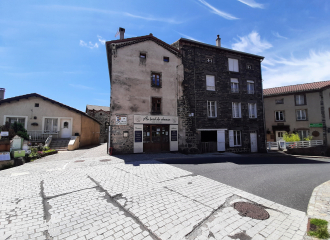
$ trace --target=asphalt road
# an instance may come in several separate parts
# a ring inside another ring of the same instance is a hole
[[[229,185],[289,207],[306,212],[309,201],[314,188],[326,181],[330,180],[330,163],[314,160],[303,159],[283,155],[285,156],[273,157],[269,156],[265,157],[248,156],[240,157],[226,157],[190,158],[166,159],[158,160],[174,166],[209,178]]]

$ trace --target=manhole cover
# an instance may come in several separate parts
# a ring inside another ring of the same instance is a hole
[[[100,160],[100,162],[104,162],[111,161],[110,159],[102,159],[104,160]]]
[[[84,162],[84,160],[76,160],[78,161],[74,161],[77,162]]]
[[[262,207],[251,203],[243,202],[237,202],[235,203],[234,204],[234,208],[241,214],[239,215],[249,217],[251,218],[261,220],[265,220],[269,218],[270,217],[268,212]]]

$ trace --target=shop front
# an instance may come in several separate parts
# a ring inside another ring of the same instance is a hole
[[[143,115],[134,115],[134,153],[149,152],[159,152],[178,151],[178,117],[172,116]]]

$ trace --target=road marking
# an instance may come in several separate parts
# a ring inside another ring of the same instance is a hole
[[[23,172],[19,173],[12,173],[11,176],[17,176],[31,174],[28,172]]]

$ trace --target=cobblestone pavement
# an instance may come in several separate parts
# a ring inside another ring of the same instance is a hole
[[[306,230],[307,220],[306,214],[229,186],[175,167],[153,160],[157,155],[145,155],[123,156],[124,160],[119,157],[105,155],[106,144],[94,148],[52,155],[34,162],[0,172],[1,201],[0,212],[0,239],[114,239],[118,240],[131,239],[171,240],[190,239],[233,239],[248,240],[303,239]],[[257,220],[240,214],[232,205],[236,202],[249,202],[264,207],[271,216],[265,220]],[[174,155],[168,154],[161,157],[169,157]]]

